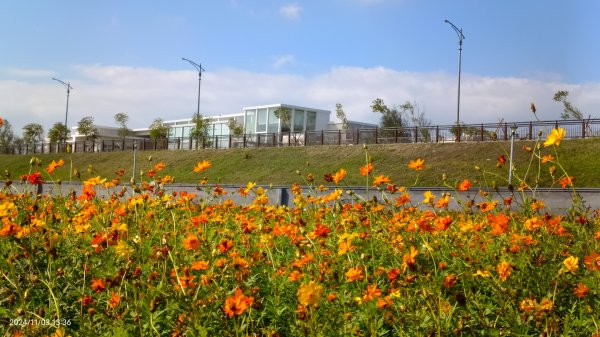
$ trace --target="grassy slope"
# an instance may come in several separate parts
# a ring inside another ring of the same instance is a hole
[[[244,184],[249,181],[286,185],[296,182],[303,183],[303,179],[296,174],[297,169],[305,175],[309,172],[313,173],[317,183],[324,183],[322,174],[344,168],[349,172],[343,183],[349,185],[365,185],[365,178],[358,173],[358,168],[365,164],[365,151],[362,146],[317,146],[307,147],[180,151],[154,151],[138,152],[137,161],[138,170],[145,170],[162,160],[167,166],[159,175],[172,175],[177,182],[196,182],[205,175],[213,183],[219,179],[224,184]],[[397,185],[413,185],[417,173],[407,168],[408,161],[418,158],[424,158],[428,168],[420,172],[417,186],[442,186],[442,174],[447,174],[450,182],[465,179],[482,179],[482,174],[473,169],[476,165],[503,177],[507,176],[508,162],[502,170],[495,168],[497,155],[504,154],[508,157],[510,142],[484,142],[480,143],[441,144],[405,144],[369,145],[368,150],[375,168],[374,175],[387,174]],[[600,139],[564,140],[558,148],[560,161],[570,175],[575,176],[575,186],[600,187]],[[111,153],[72,154],[73,167],[79,169],[84,180],[92,176],[87,170],[89,164],[97,171],[92,175],[112,178],[119,167],[127,171],[126,177],[131,177],[133,152],[115,152]],[[30,156],[0,155],[0,172],[11,171],[13,181],[29,171]],[[533,142],[517,141],[515,145],[515,164],[518,176],[522,176],[531,157],[530,153],[523,150],[523,146],[534,146]],[[42,168],[46,167],[51,160],[64,159],[67,164],[56,171],[59,179],[68,180],[69,157],[65,154],[37,155],[43,161]],[[191,173],[195,163],[205,159],[212,162],[212,167],[202,174]],[[552,164],[544,164],[541,169],[542,185],[549,186],[547,168]],[[555,154],[553,148],[544,148],[542,154]],[[501,178],[490,178],[502,185]],[[48,176],[44,173],[44,179],[48,180]],[[152,162],[147,161],[151,154]],[[532,167],[535,172],[537,164]]]

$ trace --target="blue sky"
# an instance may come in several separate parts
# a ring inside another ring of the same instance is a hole
[[[556,90],[569,90],[571,101],[587,115],[600,118],[600,24],[597,18],[600,8],[599,1],[467,1],[382,0],[260,1],[225,0],[219,1],[54,1],[5,1],[0,4],[0,40],[3,46],[0,58],[0,116],[10,121],[17,134],[25,123],[38,122],[48,129],[55,122],[64,120],[65,91],[52,77],[70,82],[74,88],[70,96],[69,127],[85,116],[93,116],[98,124],[114,125],[113,115],[123,111],[130,115],[130,127],[147,127],[154,118],[173,119],[187,118],[195,111],[197,95],[197,73],[182,57],[201,63],[206,70],[202,79],[201,110],[206,116],[241,112],[242,107],[281,102],[333,110],[336,102],[342,103],[350,119],[377,123],[378,117],[369,108],[372,100],[381,96],[389,105],[416,102],[434,124],[451,124],[456,118],[458,40],[447,19],[463,30],[465,37],[462,56],[461,121],[465,123],[528,120],[534,117],[527,114],[530,101],[537,104],[541,119],[558,119],[562,107],[551,99]]]

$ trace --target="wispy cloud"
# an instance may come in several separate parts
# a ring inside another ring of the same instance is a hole
[[[56,75],[55,71],[50,70],[38,69],[32,69],[12,68],[3,70],[7,75],[15,77],[30,77],[28,78],[44,77],[48,78]]]
[[[272,66],[277,69],[279,69],[285,66],[286,65],[291,64],[295,62],[295,56],[288,54],[284,55],[276,56]]]
[[[204,73],[202,78],[201,109],[204,115],[221,115],[241,112],[243,107],[281,102],[335,111],[335,103],[342,103],[349,119],[377,123],[379,116],[369,109],[374,98],[383,98],[388,105],[398,105],[408,101],[415,101],[424,108],[426,115],[435,124],[453,124],[456,118],[456,74],[440,72],[402,72],[386,68],[338,67],[317,75],[303,76],[286,73],[259,73],[236,69],[222,69]],[[113,117],[116,113],[124,112],[130,115],[130,128],[146,128],[155,118],[178,119],[191,117],[197,105],[197,73],[193,71],[171,71],[159,69],[112,66],[82,66],[75,68],[71,83],[75,89],[71,93],[69,105],[69,125],[74,126],[84,116],[93,116],[98,124],[115,126]],[[560,118],[561,105],[553,101],[553,94],[559,90],[569,90],[571,102],[587,115],[597,118],[600,110],[600,83],[572,84],[555,81],[551,82],[534,79],[509,77],[487,77],[465,73],[461,84],[461,122],[468,123],[533,120],[529,106],[532,101],[536,104],[540,119],[551,120]],[[47,81],[39,81],[29,78],[0,80],[1,117],[10,121],[16,133],[20,133],[23,125],[36,121],[48,130],[53,123],[64,120],[65,94],[63,88]]]
[[[298,20],[300,19],[300,15],[302,8],[299,6],[295,4],[291,4],[280,7],[279,11],[280,15],[286,19],[291,20]]]

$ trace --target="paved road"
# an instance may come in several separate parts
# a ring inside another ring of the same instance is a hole
[[[546,212],[554,214],[563,214],[572,206],[573,192],[567,189],[538,189],[535,194],[530,192],[524,193],[526,197],[544,201]],[[487,201],[474,189],[467,192],[455,192],[448,189],[434,187],[430,188],[420,187],[407,190],[414,205],[423,201],[423,195],[425,191],[431,191],[438,199],[444,193],[449,193],[451,197],[449,207],[453,209],[461,209],[458,200],[462,200],[463,204],[472,199],[475,204]],[[283,204],[293,206],[293,196],[287,186],[261,186],[265,189],[271,204]],[[581,188],[576,191],[587,206],[594,210],[600,209],[600,188]],[[364,187],[343,187],[343,189],[355,191],[355,198],[346,193],[342,194],[342,199],[348,203],[357,198],[369,199],[375,197],[382,199],[381,193],[371,188],[368,193]],[[60,185],[61,192],[58,191],[59,186],[44,183],[43,189],[44,193],[56,194],[61,193],[65,196],[70,189],[79,194],[81,190],[81,183],[68,184]],[[228,193],[223,197],[231,199],[238,204],[249,203],[253,198],[252,194],[245,198],[236,193],[240,186],[226,185],[221,186]],[[198,197],[210,197],[196,189],[196,185],[188,184],[174,184],[166,186],[165,191],[186,191],[190,193],[198,193]],[[493,199],[502,203],[503,199],[512,195],[505,189],[501,189],[497,192],[489,192]],[[513,199],[515,204],[520,204],[523,199],[521,192],[514,194]],[[98,196],[107,196],[106,190],[98,189]],[[127,194],[132,195],[133,191],[127,186]],[[321,193],[321,195],[330,193],[333,189]],[[17,184],[16,188],[21,191],[23,187]],[[388,193],[388,197],[395,198],[395,196]],[[308,191],[308,187],[303,187],[304,191]],[[214,187],[210,184],[209,188]]]

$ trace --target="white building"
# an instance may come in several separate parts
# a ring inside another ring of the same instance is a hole
[[[331,111],[287,104],[278,103],[267,105],[244,107],[242,113],[213,116],[204,116],[209,122],[206,141],[212,146],[220,148],[254,145],[259,146],[263,143],[287,143],[291,142],[303,144],[303,134],[307,132],[338,130],[342,129],[342,122],[330,122]],[[186,119],[164,121],[164,125],[170,128],[167,143],[168,148],[192,148],[190,133],[194,126],[191,118]],[[95,143],[100,143],[103,147],[108,142],[115,147],[128,147],[118,133],[118,128],[95,125],[99,132],[99,136]],[[148,141],[150,132],[149,128],[131,129],[129,136],[125,139],[128,143],[133,140]],[[231,119],[238,126],[243,128],[243,140],[237,139],[241,136],[235,136],[235,141],[229,126]],[[348,121],[348,129],[367,128],[376,128],[375,124]],[[72,142],[83,142],[85,137],[77,133],[77,128],[73,128]],[[280,109],[285,109],[288,118],[277,118],[275,112]]]

